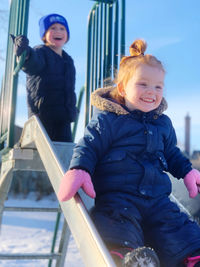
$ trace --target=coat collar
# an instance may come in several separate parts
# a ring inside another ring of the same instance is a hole
[[[126,115],[132,113],[136,115],[142,116],[139,114],[143,114],[145,113],[138,110],[131,112],[125,107],[126,106],[121,105],[113,100],[110,96],[110,93],[113,89],[113,87],[108,87],[104,88],[100,88],[93,92],[91,96],[91,104],[100,110],[105,111],[116,113],[118,115]],[[166,98],[163,98],[158,108],[153,111],[154,114],[161,115],[167,108],[167,103],[165,99]],[[149,112],[146,114],[151,113],[152,115],[152,112]]]

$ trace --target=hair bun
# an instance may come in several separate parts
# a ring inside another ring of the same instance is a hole
[[[131,56],[138,56],[142,54],[144,55],[144,51],[145,52],[147,47],[147,43],[143,40],[139,39],[137,40],[135,40],[130,47],[129,50]]]

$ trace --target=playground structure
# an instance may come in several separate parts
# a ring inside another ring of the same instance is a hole
[[[13,177],[13,172],[17,170],[24,171],[46,171],[56,194],[61,180],[61,179],[68,167],[74,145],[74,143],[68,143],[52,142],[49,138],[43,126],[35,115],[26,122],[19,142],[16,146],[14,142],[14,133],[18,72],[23,64],[25,55],[22,55],[18,64],[14,55],[12,42],[8,34],[5,73],[1,90],[0,129],[0,148],[2,157],[2,161],[0,183],[0,222],[3,215],[4,205]],[[85,94],[85,122],[83,127],[87,124],[92,114],[92,110],[90,104],[90,93],[99,87],[106,86],[106,78],[114,78],[114,72],[118,67],[120,58],[125,54],[125,0],[100,0],[95,2],[93,7],[90,12],[88,22],[88,31],[86,85],[81,89],[78,104],[79,108],[82,101],[83,94]],[[115,266],[113,261],[90,218],[89,212],[94,202],[80,190],[73,199],[67,202],[61,203],[59,209],[40,209],[35,211],[42,211],[57,212],[57,218],[55,224],[55,230],[50,253],[46,254],[18,254],[12,255],[0,254],[0,259],[48,259],[48,267],[55,261],[57,267],[63,267],[67,250],[70,233],[72,234],[82,257],[85,266]],[[9,28],[9,32],[15,35],[22,34],[27,35],[28,16],[30,0],[12,0],[10,9]],[[62,234],[59,243],[59,249],[55,253],[55,243],[61,211],[66,219],[62,227]],[[180,207],[191,216],[196,214],[197,210],[191,209],[188,211],[180,201],[177,193],[178,198],[172,195],[173,200],[177,202]],[[75,124],[73,131],[74,137],[76,133],[77,124]],[[11,207],[6,210],[17,210]],[[179,184],[179,189],[183,186]],[[19,211],[23,209],[18,208]]]
[[[1,92],[0,133],[0,146],[2,161],[0,183],[0,220],[1,222],[4,210],[15,211],[26,211],[31,210],[27,208],[4,207],[4,203],[8,194],[13,177],[13,172],[17,170],[24,171],[46,171],[48,175],[54,190],[56,194],[61,179],[68,167],[71,156],[74,143],[67,143],[51,142],[44,128],[38,118],[34,116],[25,123],[23,131],[20,140],[17,145],[14,142],[14,131],[18,77],[18,73],[24,62],[25,54],[22,55],[17,65],[13,50],[13,45],[9,33],[16,35],[22,34],[27,35],[28,17],[30,0],[12,0],[10,8],[9,25],[7,44],[7,51],[5,71]],[[90,93],[98,87],[104,85],[104,80],[109,77],[112,78],[114,74],[113,69],[117,67],[121,56],[125,51],[125,1],[123,0],[119,3],[118,0],[103,0],[95,2],[89,15],[88,24],[88,44],[86,80],[86,85],[81,89],[78,101],[78,108],[81,104],[83,95],[85,92],[85,122],[83,128],[89,120],[92,112],[90,107],[89,98]],[[97,261],[99,266],[115,266],[113,261],[90,218],[89,211],[93,203],[90,199],[85,196],[81,191],[71,200],[64,203],[60,203],[59,209],[31,209],[33,211],[40,211],[57,212],[57,218],[55,224],[55,230],[50,254],[18,254],[12,255],[0,254],[0,259],[48,259],[48,267],[50,267],[54,261],[57,267],[63,267],[70,234],[71,231],[83,260],[86,266],[96,266]],[[62,227],[62,234],[60,239],[58,252],[54,251],[61,211],[62,211],[66,220]],[[73,129],[73,135],[75,136],[77,125],[76,123]],[[121,9],[121,15],[118,13]]]

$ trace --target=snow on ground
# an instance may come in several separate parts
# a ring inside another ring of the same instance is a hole
[[[0,254],[25,253],[50,253],[57,213],[43,212],[22,212],[4,211],[0,237]],[[42,198],[41,200],[37,201],[34,193],[30,193],[25,199],[23,196],[14,197],[10,195],[8,199],[5,203],[5,206],[11,207],[15,206],[22,207],[51,207],[55,208],[59,205],[54,195]],[[44,267],[48,266],[48,260],[0,260],[0,267],[7,267]],[[85,267],[82,261],[73,238],[71,236],[65,262],[65,266],[70,267]],[[55,251],[57,251],[63,221],[63,217],[62,217],[58,233],[58,236]],[[55,266],[55,262],[54,260],[51,267]]]

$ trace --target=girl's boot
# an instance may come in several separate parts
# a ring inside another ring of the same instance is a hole
[[[133,250],[133,251],[126,254],[123,260],[122,266],[125,267],[159,267],[160,265],[159,259],[158,258],[155,252],[152,248],[146,247],[142,247],[138,248]]]
[[[140,247],[136,249],[121,248],[115,250],[115,249],[111,251],[110,252],[118,267],[160,267],[160,263],[158,258],[155,252],[152,248],[146,247]],[[130,252],[127,253],[128,249]]]

